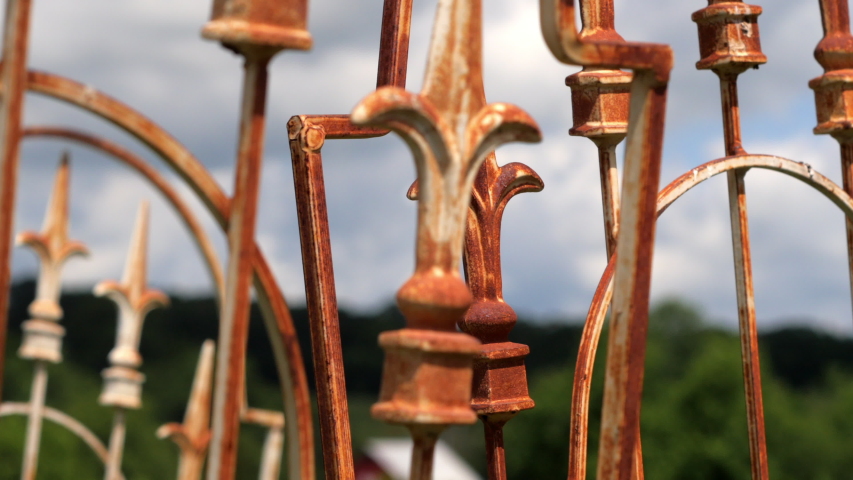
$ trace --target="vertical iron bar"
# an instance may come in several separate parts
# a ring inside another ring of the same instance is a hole
[[[435,447],[440,431],[434,431],[430,429],[421,427],[415,427],[410,429],[414,442],[410,471],[410,480],[433,480],[432,472]]]
[[[483,424],[485,432],[488,480],[507,480],[503,428],[506,422],[502,422],[494,419],[488,419],[488,421],[484,418]]]
[[[849,195],[853,195],[853,141],[850,139],[839,139],[841,153],[843,190]],[[851,298],[851,302],[853,302],[853,220],[846,218],[845,223],[847,240],[848,262],[848,267],[850,274]]]
[[[31,0],[8,0],[6,6],[3,46],[3,60],[2,74],[3,96],[0,106],[0,401],[2,401],[2,387],[4,375],[5,349],[8,324],[9,293],[11,277],[11,250],[14,222],[16,188],[19,159],[22,114],[26,87],[29,23],[30,25]]]
[[[339,323],[323,176],[321,151],[325,138],[323,127],[305,123],[301,117],[293,117],[288,126],[290,134],[292,163],[306,288],[306,301],[309,312],[311,334],[324,464],[327,478],[336,480],[353,478],[352,446],[341,345]]]
[[[34,364],[34,374],[30,398],[30,413],[28,419],[25,444],[23,467],[21,477],[22,480],[35,480],[38,464],[42,425],[45,403],[45,396],[48,379],[48,374],[45,360],[36,360]]]
[[[757,480],[769,480],[766,446],[757,330],[756,326],[750,246],[744,180],[745,170],[734,170],[727,173],[728,182],[736,281],[744,380],[750,448],[752,479]]]
[[[742,358],[749,438],[752,476],[753,480],[769,480],[764,422],[757,326],[756,318],[746,197],[744,178],[747,170],[734,170],[727,173],[735,273]],[[737,73],[719,72],[726,156],[746,154],[742,146],[737,84]]]
[[[385,0],[383,13],[380,42],[379,61],[377,76],[377,88],[384,86],[393,86],[405,88],[406,81],[412,9],[412,0]]]
[[[264,443],[261,457],[259,473],[259,480],[277,480],[280,475],[281,453],[284,441],[283,429],[274,427],[268,430]]]
[[[587,449],[589,421],[589,403],[594,363],[605,316],[612,299],[612,288],[604,288],[603,285],[609,284],[612,278],[615,260],[612,256],[605,270],[591,303],[581,336],[573,381],[570,433],[568,480],[586,480],[588,454]],[[595,321],[600,318],[600,322]]]
[[[121,407],[116,407],[114,411],[114,416],[112,429],[109,444],[109,453],[104,480],[119,480],[121,477],[121,465],[122,461],[126,430],[125,416],[126,410]]]
[[[850,69],[853,65],[853,40],[850,33],[849,9],[847,0],[820,0],[821,16],[824,36],[815,49],[814,55],[820,65],[824,68],[825,72],[823,76],[810,80],[809,85],[815,92],[818,125],[814,130],[814,134],[831,134],[839,143],[841,151],[842,174],[844,191],[849,194],[853,191],[853,133],[850,120],[853,116],[853,110],[846,99],[853,81],[850,74]],[[847,234],[848,261],[851,281],[851,301],[853,301],[853,223],[848,218],[845,223]]]
[[[240,139],[234,189],[228,225],[229,255],[225,292],[220,323],[219,346],[215,386],[211,444],[207,475],[209,479],[231,480],[235,474],[243,387],[245,372],[245,358],[251,300],[252,265],[257,208],[264,138],[267,68],[271,55],[264,53],[246,53],[244,81],[241,110]]]
[[[603,140],[596,143],[598,148],[601,186],[601,190],[604,219],[606,250],[608,259],[615,252],[619,226],[619,174],[616,159],[616,148],[618,142]]]
[[[826,36],[849,36],[850,30],[849,11],[846,0],[821,0],[820,5],[822,25]]]
[[[726,156],[731,156],[745,154],[742,144],[737,82],[738,73],[734,73],[723,71],[719,71],[720,85],[724,131],[725,146]]]
[[[634,74],[631,95],[630,117],[622,191],[621,225],[617,251],[611,328],[608,349],[598,471],[598,478],[602,480],[629,480],[636,475],[636,453],[645,353],[657,193],[660,171],[667,86],[659,82],[651,70],[637,70]]]

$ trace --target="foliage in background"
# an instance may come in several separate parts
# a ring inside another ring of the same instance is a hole
[[[732,333],[708,328],[695,310],[676,301],[660,305],[651,312],[641,422],[645,477],[658,480],[693,479],[722,480],[751,478],[739,339]],[[800,329],[775,332],[762,337],[762,377],[770,474],[776,480],[799,479],[848,479],[853,467],[853,380],[850,357],[853,352],[853,342]],[[573,364],[534,376],[531,381],[531,394],[538,404],[532,411],[522,413],[508,425],[506,444],[509,478],[564,479],[567,472],[570,398]],[[597,455],[604,356],[603,348],[598,352],[591,404],[588,478],[595,478],[595,460]],[[804,375],[796,360],[804,351],[814,362],[809,375]],[[786,346],[781,352],[767,347],[780,345]]]
[[[646,478],[663,479],[745,479],[750,477],[739,341],[734,333],[709,328],[695,309],[677,302],[665,302],[653,309],[649,330],[642,419],[642,433]],[[770,469],[774,479],[848,479],[853,466],[853,342],[804,329],[786,329],[761,335],[763,379]],[[171,308],[153,312],[145,324],[141,348],[146,378],[142,410],[128,413],[129,424],[124,469],[130,480],[172,477],[177,461],[177,447],[153,436],[158,425],[182,418],[200,345],[206,338],[216,338],[216,303],[210,298],[173,298]],[[550,324],[519,322],[510,339],[532,347],[527,361],[531,393],[537,408],[519,414],[506,428],[507,462],[511,479],[566,479],[572,373],[580,336],[579,322],[565,319]],[[82,293],[62,297],[67,335],[64,345],[65,363],[51,367],[47,403],[78,418],[106,442],[111,423],[111,412],[96,403],[101,387],[100,371],[107,366],[106,356],[115,338],[115,312],[110,302]],[[402,428],[385,425],[369,417],[369,407],[377,399],[383,356],[375,341],[379,332],[405,325],[397,310],[392,307],[371,316],[341,312],[341,326],[355,455],[370,437],[406,435]],[[88,448],[58,427],[46,424],[38,478],[99,478],[103,469]],[[264,330],[255,310],[249,338],[248,387],[251,406],[281,410],[276,372]],[[14,287],[4,397],[12,402],[28,400],[32,366],[16,357],[20,327],[33,294],[32,282]],[[21,418],[2,418],[0,424],[0,480],[18,479],[25,421]],[[479,471],[486,471],[482,425],[450,428],[443,437]],[[242,428],[238,478],[255,478],[264,432],[249,426]],[[589,478],[594,478],[604,354],[603,346],[598,352],[591,405]],[[309,377],[313,378],[306,310],[296,308],[293,313]]]

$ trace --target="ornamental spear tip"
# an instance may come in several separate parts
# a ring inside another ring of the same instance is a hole
[[[174,441],[181,451],[179,470],[179,478],[199,478],[210,438],[210,408],[212,391],[215,343],[211,340],[206,340],[202,346],[183,423],[170,423],[160,426],[156,433],[159,438],[168,438]]]
[[[82,242],[68,240],[68,200],[70,169],[69,154],[64,152],[59,164],[41,232],[24,231],[16,236],[16,244],[29,246],[39,256],[40,270],[36,298],[29,307],[29,313],[35,317],[58,321],[63,314],[59,304],[61,270],[66,260],[75,255],[88,255],[88,250]]]
[[[119,314],[116,347],[109,353],[110,363],[132,367],[138,367],[142,362],[138,350],[143,320],[151,309],[168,305],[169,301],[168,297],[160,291],[147,288],[146,272],[148,223],[149,202],[141,202],[121,284],[111,280],[100,282],[93,291],[98,296],[107,296],[119,306]]]

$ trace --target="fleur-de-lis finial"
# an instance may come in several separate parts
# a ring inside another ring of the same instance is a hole
[[[500,103],[486,105],[482,81],[481,0],[439,0],[423,91],[416,95],[397,87],[381,87],[364,99],[352,112],[351,119],[354,124],[386,127],[400,134],[414,152],[418,182],[418,219],[415,272],[397,293],[398,304],[407,321],[407,328],[381,334],[380,345],[387,351],[379,403],[373,405],[372,414],[379,419],[408,426],[415,440],[412,464],[412,479],[431,479],[432,455],[435,440],[445,425],[476,422],[476,416],[470,406],[473,356],[479,351],[479,341],[454,329],[474,299],[458,273],[472,186],[481,163],[498,145],[512,141],[538,142],[541,134],[532,118],[516,106]]]
[[[57,320],[61,318],[62,312],[58,304],[61,284],[60,280],[61,270],[66,260],[75,255],[85,255],[89,252],[82,242],[68,240],[68,196],[70,169],[67,151],[61,158],[41,233],[26,231],[18,234],[16,244],[29,246],[39,257],[41,270],[35,300],[29,307],[29,313],[38,318]]]
[[[105,479],[112,480],[119,478],[124,447],[125,429],[125,409],[137,409],[141,407],[141,390],[146,377],[136,369],[142,364],[142,358],[138,350],[145,316],[154,308],[168,305],[169,299],[164,293],[147,288],[146,270],[148,225],[148,202],[141,202],[123,276],[121,283],[109,280],[97,284],[93,292],[98,296],[106,296],[117,304],[119,312],[115,347],[109,352],[108,359],[112,366],[102,371],[104,386],[98,402],[102,405],[115,407]]]
[[[508,335],[516,320],[514,311],[503,301],[500,248],[500,235],[503,212],[510,199],[520,193],[541,191],[544,185],[541,179],[529,166],[519,163],[513,163],[499,166],[494,155],[488,156],[475,179],[466,236],[465,261],[468,281],[476,302],[459,325],[461,329],[487,343],[507,341]],[[491,321],[477,321],[481,318],[474,310],[479,307],[501,314],[488,316]]]
[[[534,404],[528,393],[524,360],[530,351],[526,345],[509,342],[507,337],[518,319],[515,311],[504,300],[502,290],[502,272],[500,250],[501,223],[504,210],[511,198],[520,193],[540,191],[545,187],[540,177],[527,165],[515,162],[500,167],[493,153],[485,160],[475,180],[468,219],[465,241],[465,269],[468,282],[475,300],[460,323],[461,330],[474,336],[484,343],[474,361],[472,408],[484,423],[489,479],[506,479],[506,465],[503,446],[503,425],[520,411],[532,408]]]
[[[486,105],[482,89],[481,5],[479,0],[440,0],[423,91],[417,96],[398,87],[381,87],[363,100],[352,113],[352,123],[388,127],[402,136],[414,152],[419,182],[419,198],[416,273],[397,295],[402,309],[411,311],[410,326],[449,330],[455,328],[455,320],[434,324],[422,317],[415,305],[423,304],[430,311],[440,302],[461,315],[472,300],[458,273],[465,221],[474,176],[485,157],[499,145],[512,141],[536,142],[540,139],[539,129],[531,117],[516,106],[500,103]]]
[[[60,162],[46,213],[42,231],[37,233],[28,230],[17,235],[16,242],[20,245],[27,245],[39,256],[40,267],[35,300],[29,305],[29,313],[34,317],[23,325],[25,336],[18,354],[23,358],[38,359],[56,362],[61,360],[61,339],[64,332],[56,322],[62,318],[62,310],[59,304],[61,285],[61,272],[66,260],[75,255],[87,255],[89,250],[81,242],[68,240],[68,199],[70,168],[68,154],[64,153]]]
[[[134,233],[121,283],[110,280],[99,283],[94,290],[95,295],[108,297],[118,305],[119,310],[116,345],[109,355],[110,364],[119,366],[135,368],[141,365],[142,360],[138,350],[144,318],[154,308],[168,305],[169,301],[167,296],[161,292],[147,287],[146,263],[147,257],[148,215],[149,208],[147,202],[142,202],[137,217]]]

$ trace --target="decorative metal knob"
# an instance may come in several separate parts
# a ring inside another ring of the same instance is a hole
[[[824,69],[825,74],[810,81],[808,86],[814,90],[818,124],[814,129],[814,134],[829,134],[843,142],[850,142],[853,138],[853,37],[850,33],[849,13],[847,1],[823,0],[821,6],[823,25],[825,34],[815,50],[815,57]]]
[[[709,69],[739,73],[766,62],[768,58],[761,52],[760,39],[757,18],[762,12],[762,7],[744,4],[740,1],[709,0],[709,6],[693,13],[692,20],[698,24],[701,60],[695,65],[699,69]]]
[[[626,135],[629,115],[630,89],[632,74],[621,70],[585,67],[582,71],[567,77],[566,84],[572,91],[573,128],[569,131],[570,135],[589,137],[600,147],[618,144]],[[625,44],[624,40],[615,29],[613,0],[601,0],[594,2],[584,2],[580,5],[583,28],[577,37],[585,41],[609,41]]]
[[[210,21],[202,30],[202,37],[219,41],[228,47],[244,53],[246,48],[265,47],[274,50],[286,49],[309,50],[313,41],[307,30],[307,0],[215,0]]]
[[[627,134],[632,73],[619,70],[586,69],[566,78],[566,85],[572,89],[572,103],[573,127],[569,130],[570,135],[588,137],[596,141],[606,140],[617,145]]]

